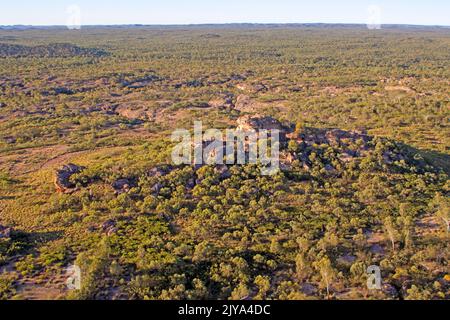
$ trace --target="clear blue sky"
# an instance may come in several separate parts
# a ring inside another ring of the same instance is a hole
[[[368,7],[375,4],[381,8],[381,22],[386,24],[395,23],[399,24],[450,25],[450,0],[444,0],[0,0],[0,25],[24,24],[29,25],[65,25],[68,18],[67,7],[71,5],[78,5],[81,10],[81,21],[83,25],[104,24],[173,24],[246,22],[259,23],[304,23],[313,22],[336,23],[366,23],[368,18]]]

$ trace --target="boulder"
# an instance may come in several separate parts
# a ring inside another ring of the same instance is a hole
[[[127,179],[120,179],[116,181],[112,184],[112,186],[117,194],[120,194],[125,193],[129,191],[131,187],[131,182]]]
[[[76,191],[76,186],[72,183],[70,181],[71,176],[72,176],[79,173],[86,168],[79,166],[78,166],[74,164],[67,164],[69,165],[65,165],[56,171],[56,174],[54,183],[57,191],[63,193],[70,193]]]
[[[285,132],[286,128],[277,120],[271,117],[267,116],[263,117],[246,115],[241,117],[237,119],[238,130],[242,131],[263,130],[278,130],[281,132]]]
[[[13,229],[0,225],[0,239],[10,239],[12,230]]]
[[[208,102],[208,106],[212,108],[221,109],[234,109],[235,106],[233,102],[233,97],[230,95],[224,95],[226,96],[218,97],[212,99]]]

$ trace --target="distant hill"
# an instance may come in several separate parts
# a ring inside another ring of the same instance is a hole
[[[169,25],[147,24],[133,24],[111,25],[83,25],[82,29],[111,28],[125,29],[144,28],[163,28],[168,29],[175,28],[211,28],[216,29],[239,28],[319,28],[323,29],[332,28],[367,28],[366,24],[362,23],[309,23],[225,23],[221,24],[179,24]],[[383,24],[381,29],[405,29],[414,30],[449,29],[450,26],[436,25],[423,25],[401,24]],[[0,30],[62,30],[60,29],[67,30],[67,27],[63,25],[45,26],[22,25],[0,26]]]

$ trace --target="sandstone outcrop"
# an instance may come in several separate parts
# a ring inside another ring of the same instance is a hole
[[[71,176],[72,176],[79,173],[86,168],[79,166],[78,166],[74,164],[67,164],[60,168],[61,169],[56,170],[56,173],[54,183],[57,191],[63,193],[70,193],[76,191],[76,187],[70,180]]]

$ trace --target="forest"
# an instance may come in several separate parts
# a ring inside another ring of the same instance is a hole
[[[83,27],[80,31],[61,28],[0,28],[0,300],[66,299],[209,300],[359,300],[450,300],[450,127],[450,31],[442,27],[387,26],[379,31],[356,25],[206,25],[202,26],[155,26]],[[192,129],[195,121],[202,121],[205,130],[235,128],[245,120],[255,126],[266,121],[285,129],[286,139],[281,142],[281,169],[275,175],[261,176],[261,164],[233,165],[174,165],[171,160],[172,147],[171,134],[175,129]],[[381,269],[382,287],[372,291],[367,285],[369,266]],[[66,286],[71,265],[81,268],[81,288],[73,290]]]

